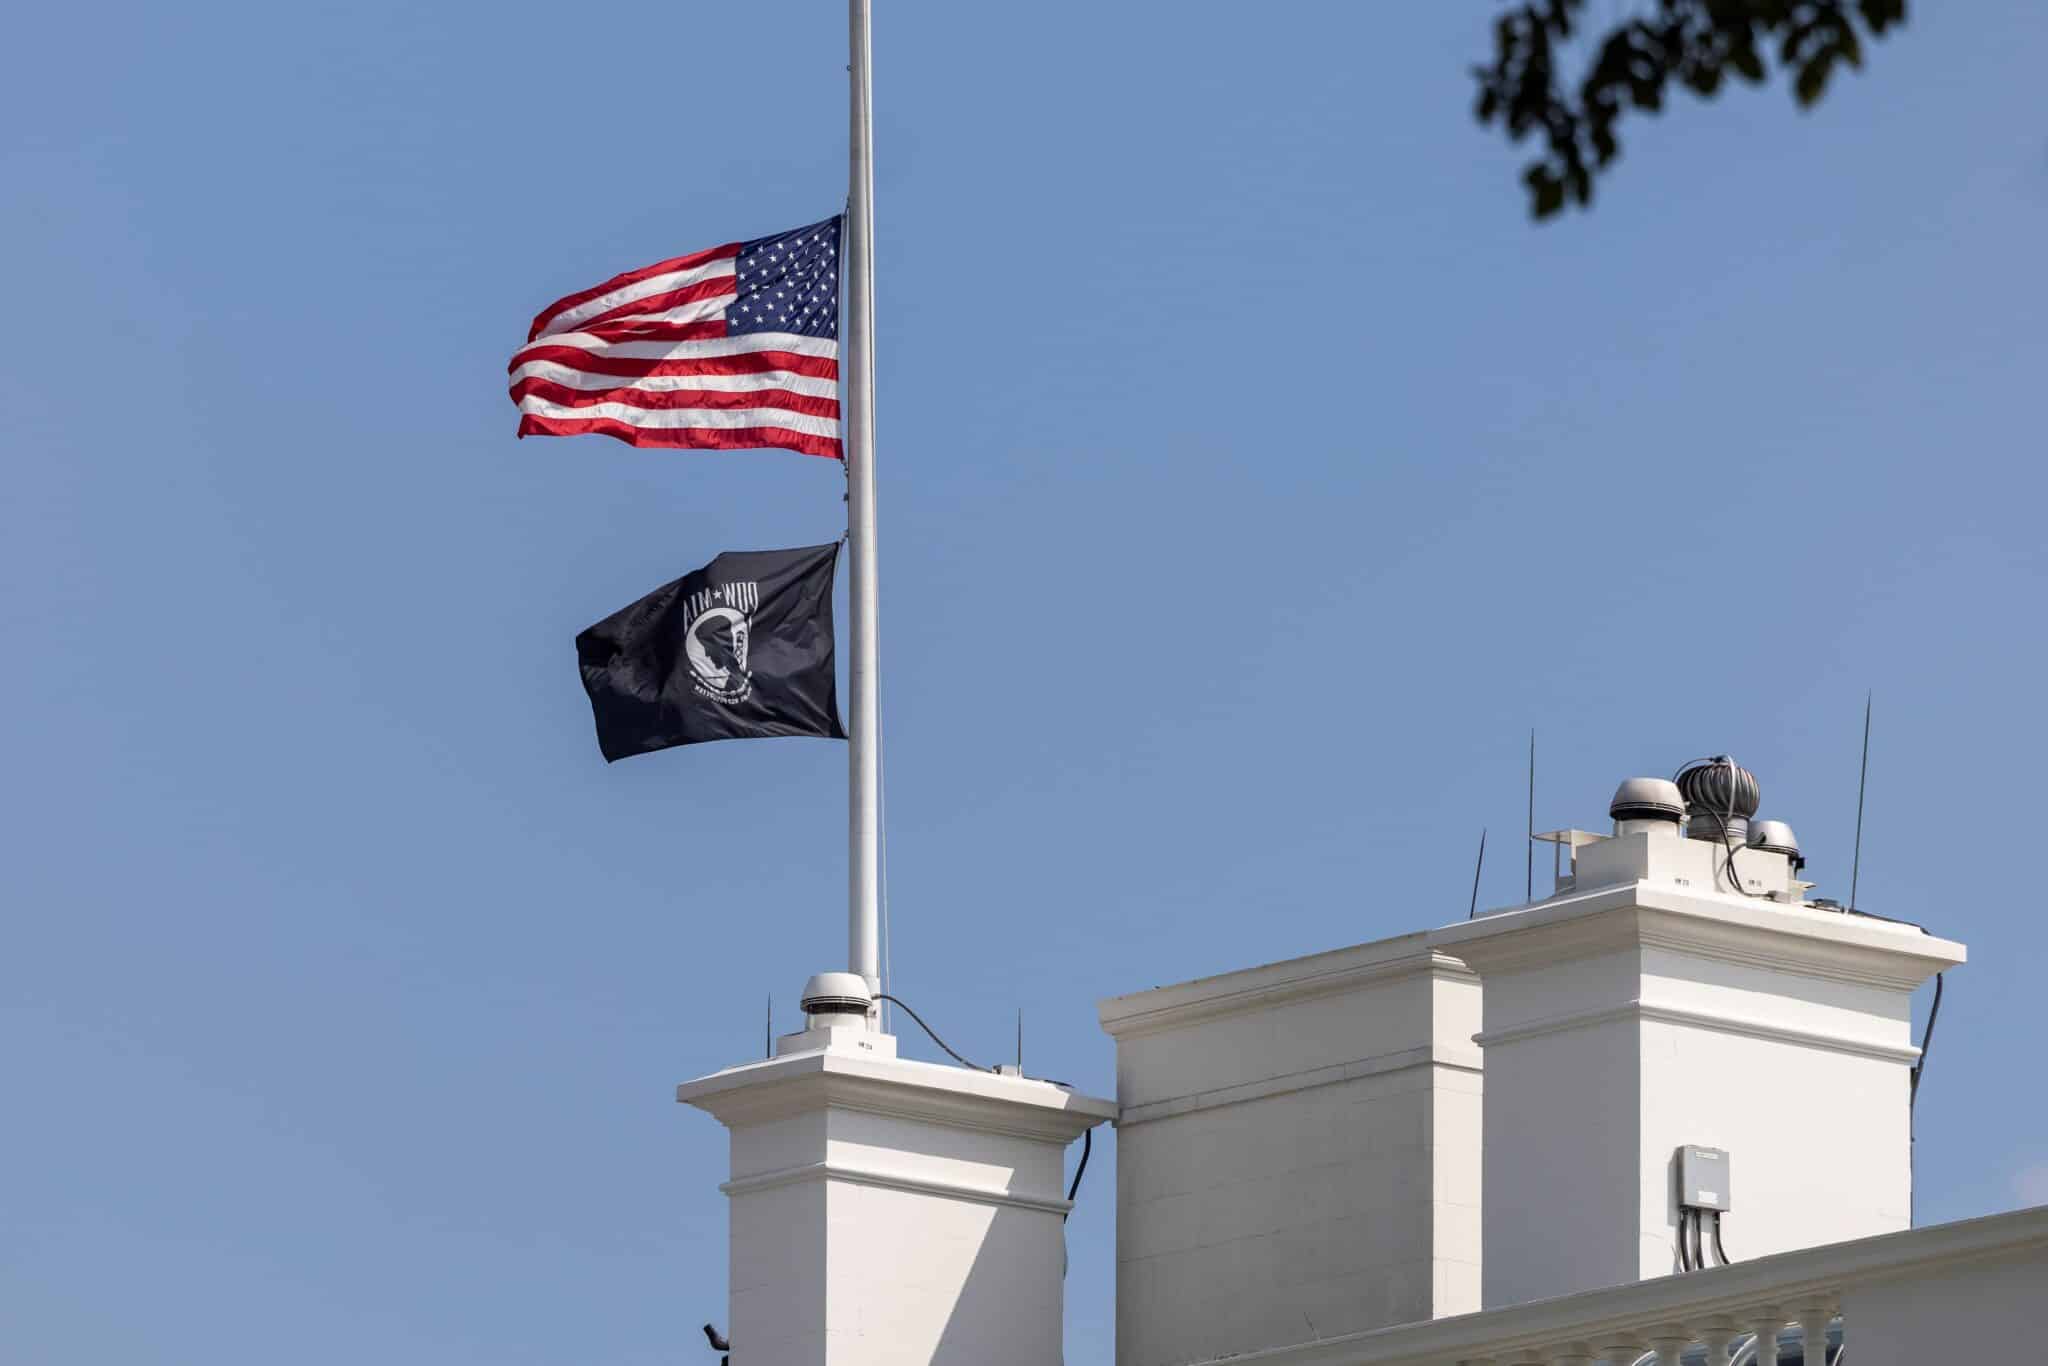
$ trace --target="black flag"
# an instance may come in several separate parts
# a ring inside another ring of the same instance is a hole
[[[722,553],[702,569],[666,585],[580,633],[576,640],[582,679],[591,699],[601,751],[609,761],[679,745],[724,739],[793,736],[845,738],[836,705],[832,599],[837,543],[792,550]]]

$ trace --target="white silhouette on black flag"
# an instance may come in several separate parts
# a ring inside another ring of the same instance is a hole
[[[580,671],[591,702],[601,750],[608,761],[680,745],[721,739],[805,736],[845,739],[836,701],[832,596],[838,544],[788,550],[722,553],[702,569],[675,580],[583,631],[576,639]]]

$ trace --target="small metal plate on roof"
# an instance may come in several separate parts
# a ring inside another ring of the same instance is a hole
[[[1531,837],[1537,842],[1546,842],[1564,846],[1572,850],[1609,839],[1610,835],[1568,828],[1559,830],[1537,833]]]

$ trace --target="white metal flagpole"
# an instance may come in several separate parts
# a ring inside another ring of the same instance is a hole
[[[871,117],[872,105],[870,0],[850,0],[850,179],[846,234],[846,383],[842,386],[849,531],[851,628],[849,759],[849,970],[864,977],[871,992],[879,991],[880,840],[877,558],[875,540],[874,458],[873,187]]]

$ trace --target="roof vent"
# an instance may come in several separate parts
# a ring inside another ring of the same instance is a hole
[[[1755,813],[1760,801],[1760,787],[1754,775],[1725,754],[1692,763],[1679,773],[1676,782],[1688,805],[1689,818],[1687,834],[1692,838],[1714,843],[1745,844],[1748,840],[1749,820]]]
[[[803,1011],[809,1016],[856,1015],[865,1016],[873,1001],[864,978],[859,974],[848,972],[827,972],[813,975],[806,984],[800,1003]]]
[[[1628,821],[1659,821],[1676,824],[1685,817],[1686,804],[1677,784],[1667,779],[1648,777],[1637,777],[1624,780],[1617,789],[1610,804],[1610,817],[1617,822]]]
[[[1763,851],[1783,854],[1789,858],[1795,871],[1806,866],[1795,835],[1788,823],[1775,820],[1756,821],[1749,829],[1748,845]]]

